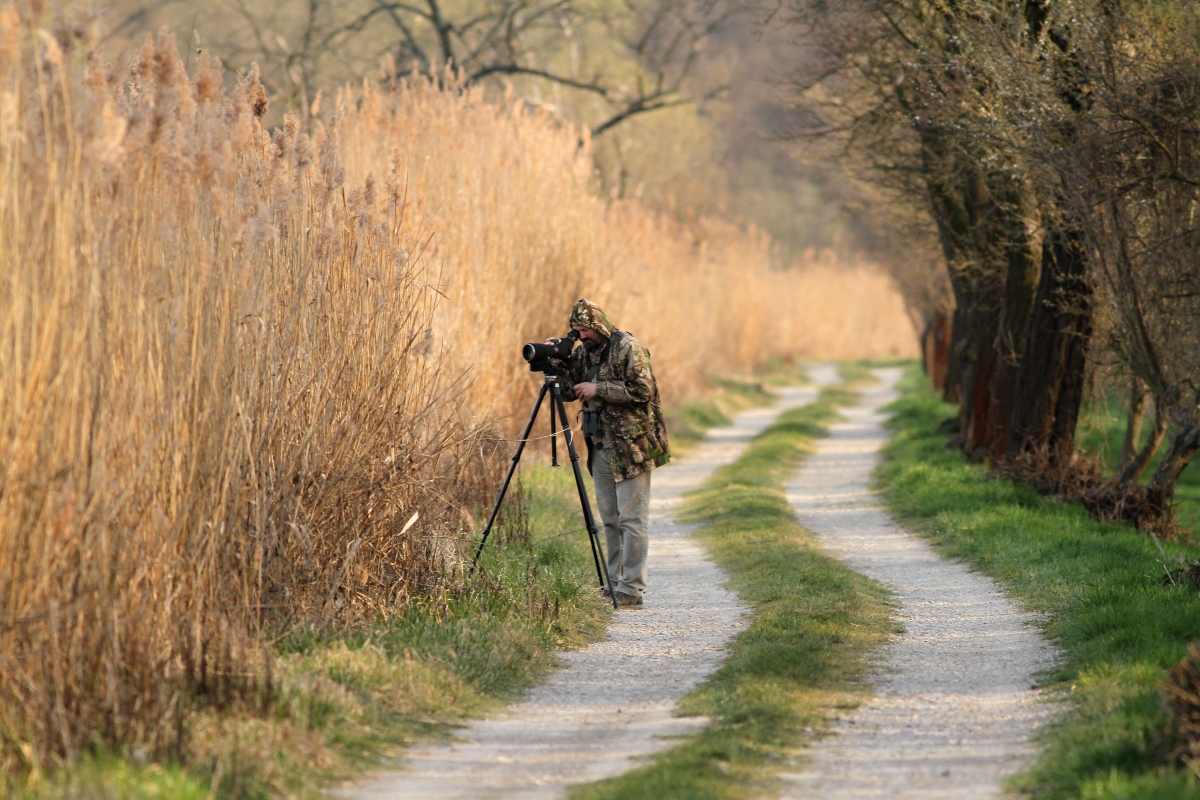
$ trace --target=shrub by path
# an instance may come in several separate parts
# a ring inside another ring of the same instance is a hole
[[[409,752],[399,771],[338,793],[353,798],[546,798],[559,796],[568,784],[597,780],[629,769],[631,759],[669,746],[669,736],[693,732],[708,721],[703,717],[672,717],[675,703],[721,663],[726,642],[745,627],[744,610],[733,593],[721,586],[725,577],[688,536],[694,527],[673,520],[685,493],[699,488],[718,466],[735,461],[748,442],[769,425],[781,412],[814,401],[818,391],[813,386],[781,389],[779,404],[739,414],[731,427],[709,431],[706,443],[679,462],[654,472],[652,499],[650,588],[644,609],[619,613],[606,639],[584,650],[563,654],[565,668],[504,714],[469,725],[459,742]],[[835,370],[819,367],[810,372],[817,384],[837,382]]]
[[[877,696],[835,724],[834,734],[811,747],[803,770],[786,776],[794,783],[785,791],[785,797],[858,798],[975,798],[999,795],[1004,779],[1020,771],[1034,754],[1030,738],[1052,710],[1032,687],[1035,673],[1052,665],[1053,651],[1034,629],[1032,616],[1021,612],[989,579],[938,556],[924,540],[899,528],[881,509],[868,487],[881,449],[888,439],[879,408],[896,397],[893,387],[902,373],[899,369],[875,370],[883,386],[863,390],[861,403],[843,411],[847,421],[834,425],[788,486],[788,495],[803,525],[816,533],[827,551],[893,590],[905,631],[882,649]]]

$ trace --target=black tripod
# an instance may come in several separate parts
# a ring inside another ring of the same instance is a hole
[[[507,474],[481,538],[472,566],[472,573],[476,567],[526,445],[542,404],[548,393],[551,397],[550,414],[552,465],[557,466],[557,445],[556,414],[563,422],[562,429],[573,471],[585,523],[600,584],[608,589],[614,608],[618,608],[616,597],[607,575],[605,555],[583,480],[579,464],[579,459],[558,382],[558,376],[546,371],[543,383],[528,422],[521,437]]]

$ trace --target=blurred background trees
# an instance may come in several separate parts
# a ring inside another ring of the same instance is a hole
[[[767,231],[785,255],[830,248],[842,255],[885,252],[880,239],[844,175],[834,164],[810,158],[784,140],[793,120],[786,81],[799,48],[786,26],[763,27],[765,12],[738,0],[413,0],[289,0],[265,5],[236,0],[118,0],[104,12],[107,51],[140,46],[146,35],[167,27],[181,43],[190,43],[193,63],[200,51],[219,57],[232,74],[256,61],[272,101],[267,124],[279,124],[285,111],[295,111],[303,120],[329,110],[339,87],[368,78],[401,79],[415,72],[442,80],[455,70],[454,80],[481,85],[492,98],[511,93],[590,130],[600,192],[618,199],[635,196],[685,217],[715,213],[743,220]]]

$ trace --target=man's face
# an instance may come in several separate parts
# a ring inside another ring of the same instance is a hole
[[[578,333],[581,341],[585,343],[597,344],[603,342],[603,337],[593,329],[581,326],[572,326],[572,329]]]

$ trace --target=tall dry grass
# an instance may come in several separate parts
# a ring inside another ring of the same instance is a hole
[[[447,541],[487,467],[478,456],[478,428],[460,413],[465,376],[438,368],[440,354],[430,338],[438,282],[427,243],[402,215],[400,175],[347,194],[334,135],[315,147],[293,122],[269,136],[258,123],[266,98],[253,72],[227,97],[217,65],[206,61],[191,82],[170,40],[148,46],[110,73],[86,58],[85,40],[38,31],[36,55],[24,49],[27,23],[10,7],[3,10],[0,219],[0,465],[0,750],[5,761],[37,769],[51,754],[71,755],[94,742],[145,742],[155,749],[179,744],[178,722],[190,697],[228,703],[255,687],[265,669],[258,633],[266,620],[336,619],[389,606],[444,575],[458,551]]]
[[[589,144],[577,129],[519,101],[486,103],[481,89],[443,91],[419,80],[387,88],[367,85],[339,96],[343,157],[351,180],[362,180],[396,157],[407,174],[409,212],[437,243],[439,257],[447,266],[435,330],[476,376],[473,398],[477,408],[504,414],[533,389],[517,356],[521,343],[563,332],[572,302],[583,295],[598,301],[617,325],[636,334],[651,350],[667,403],[701,387],[708,372],[747,369],[766,359],[888,357],[917,355],[916,341],[900,295],[885,274],[874,266],[839,263],[831,253],[816,254],[785,269],[776,266],[767,236],[712,217],[682,222],[669,215],[653,213],[636,201],[610,201],[595,195]]]
[[[561,331],[573,300],[590,295],[651,346],[667,396],[681,397],[714,369],[747,367],[766,357],[866,355],[912,350],[899,298],[876,272],[827,266],[774,270],[766,239],[712,219],[684,225],[630,203],[606,203],[593,196],[587,148],[573,128],[516,102],[487,104],[478,93],[417,84],[347,92],[325,124],[304,132],[291,117],[279,131],[262,130],[265,94],[253,71],[226,94],[216,62],[203,60],[189,77],[168,37],[110,67],[94,59],[94,29],[82,19],[43,31],[15,5],[0,12],[0,632],[0,771],[36,769],[94,746],[184,748],[189,708],[263,700],[270,692],[270,659],[263,634],[291,622],[332,623],[385,610],[451,576],[468,512],[490,491],[496,463],[484,446],[488,425],[527,395],[532,382],[515,357],[520,342]]]

